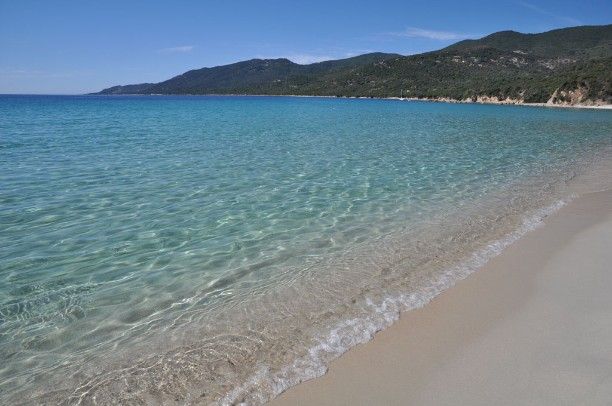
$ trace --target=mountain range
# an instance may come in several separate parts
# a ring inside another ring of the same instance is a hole
[[[404,97],[426,99],[489,102],[565,104],[574,105],[612,104],[612,25],[571,27],[535,34],[527,34],[511,31],[500,31],[477,40],[464,40],[437,51],[407,56],[385,53],[370,53],[350,58],[303,65],[297,64],[287,59],[254,59],[221,66],[192,70],[162,82],[115,86],[96,93],[103,95],[132,94],[180,94],[311,95],[349,97]]]

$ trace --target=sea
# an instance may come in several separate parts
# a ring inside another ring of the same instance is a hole
[[[206,96],[32,96],[0,95],[0,404],[261,404],[297,383],[325,374],[331,360],[392,324],[402,312],[419,307],[476,270],[586,188],[596,189],[612,179],[612,111],[342,98]]]

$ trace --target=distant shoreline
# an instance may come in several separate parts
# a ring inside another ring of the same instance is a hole
[[[391,97],[386,99],[392,99],[416,101],[423,101],[443,103],[468,104],[481,104],[506,105],[540,107],[567,108],[577,108],[600,109],[612,109],[612,104],[595,104],[591,105],[583,104],[567,104],[545,103],[531,103],[513,100],[506,101],[504,100],[480,100],[476,101],[466,100],[461,100],[442,98],[439,99],[435,98],[397,98]]]
[[[583,104],[567,104],[545,103],[531,103],[513,100],[479,100],[475,101],[467,100],[461,100],[442,98],[439,99],[435,98],[396,98],[399,100],[426,101],[432,102],[464,104],[482,104],[505,105],[541,107],[566,108],[579,108],[602,109],[612,109],[612,104],[595,104],[591,105]],[[395,99],[392,96],[390,99]]]
[[[393,100],[402,101],[413,101],[458,104],[504,105],[536,107],[567,108],[594,109],[605,110],[612,110],[612,104],[595,104],[591,105],[583,104],[567,104],[545,103],[530,103],[513,100],[507,100],[483,99],[475,101],[469,100],[460,100],[448,98],[421,98],[381,97],[357,96],[341,96],[319,95],[273,94],[85,94],[79,96],[176,96],[195,97],[193,96],[214,97],[284,97],[307,98],[355,99]]]

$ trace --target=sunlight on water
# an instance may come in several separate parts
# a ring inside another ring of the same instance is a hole
[[[599,111],[366,100],[239,97],[77,97],[1,96],[0,101],[0,359],[0,401],[108,403],[109,399],[127,402],[261,402],[286,387],[323,372],[329,360],[388,325],[401,310],[419,306],[512,241],[571,193],[567,182],[612,157],[612,113]]]

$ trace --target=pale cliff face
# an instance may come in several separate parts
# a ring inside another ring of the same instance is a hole
[[[603,100],[592,100],[588,98],[588,89],[585,87],[579,87],[573,90],[561,90],[557,89],[549,99],[546,104],[553,105],[604,105],[607,103]]]

